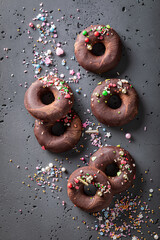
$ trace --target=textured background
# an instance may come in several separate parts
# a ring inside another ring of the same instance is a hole
[[[52,154],[42,150],[35,139],[33,131],[34,120],[27,112],[24,107],[23,100],[26,89],[24,86],[26,81],[29,86],[34,80],[34,72],[30,60],[33,59],[32,48],[38,37],[37,30],[32,34],[33,40],[28,39],[27,31],[29,22],[37,15],[40,1],[36,0],[0,0],[0,88],[1,92],[0,97],[1,106],[0,129],[1,133],[0,138],[1,160],[0,172],[1,202],[0,239],[6,240],[51,239],[71,239],[75,240],[84,239],[97,239],[98,234],[95,230],[87,229],[82,220],[86,221],[89,226],[94,226],[95,217],[73,207],[66,194],[66,177],[76,169],[78,165],[84,165],[80,158],[93,152],[97,148],[91,145],[90,137],[85,141],[83,137],[77,147],[81,152],[72,151],[62,154]],[[90,95],[98,82],[110,77],[117,77],[118,71],[121,78],[129,79],[138,92],[140,99],[139,113],[136,119],[124,127],[123,131],[118,128],[107,128],[112,134],[112,138],[106,140],[107,144],[115,145],[120,144],[132,154],[137,164],[137,179],[135,183],[134,194],[140,187],[143,191],[142,200],[147,201],[150,187],[154,189],[154,194],[149,204],[151,208],[155,210],[154,217],[156,223],[151,226],[150,231],[156,231],[159,219],[158,204],[159,197],[158,192],[160,180],[159,176],[160,166],[159,162],[160,148],[160,109],[159,105],[160,99],[160,44],[159,23],[160,1],[152,0],[122,1],[94,0],[46,0],[44,6],[47,11],[53,10],[52,15],[57,28],[59,42],[68,42],[63,46],[69,66],[82,74],[82,78],[77,85],[73,83],[70,84],[75,94],[75,101],[74,108],[79,114],[83,123],[88,118],[97,125],[97,120],[86,111],[90,108]],[[76,34],[91,24],[100,24],[110,24],[119,34],[123,43],[123,55],[120,63],[114,70],[100,76],[90,73],[79,67],[76,61],[70,60],[74,53],[74,43]],[[68,171],[58,184],[63,188],[62,192],[51,192],[48,187],[45,194],[41,190],[35,191],[37,184],[29,180],[28,175],[32,176],[36,172],[35,168],[39,162],[45,167],[48,163],[52,162],[58,166],[59,162],[55,163],[55,157],[59,161],[64,160],[63,165]],[[61,58],[54,56],[60,73],[65,73],[65,79],[69,78],[69,73],[61,64]],[[134,138],[131,144],[125,138],[125,132],[130,132]],[[23,73],[26,68],[22,63],[24,59],[29,62],[28,73]],[[154,238],[147,234],[148,229],[144,226],[143,231],[147,240]],[[64,16],[64,21],[56,22],[60,16]],[[75,92],[78,87],[82,88],[80,95]],[[102,142],[105,136],[101,129]],[[66,207],[62,206],[62,201],[66,201]],[[145,184],[140,183],[143,176]],[[8,53],[2,49],[9,48]],[[143,131],[146,125],[148,131]],[[65,160],[66,156],[71,162]],[[82,94],[87,94],[86,99]],[[135,229],[132,234],[137,234]],[[74,216],[77,220],[71,220]],[[23,209],[21,214],[18,210]],[[16,30],[20,28],[20,33]],[[51,48],[46,45],[46,49]],[[21,166],[17,170],[17,165]],[[84,148],[79,146],[83,144]]]

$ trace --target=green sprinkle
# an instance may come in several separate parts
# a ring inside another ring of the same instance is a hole
[[[91,174],[87,173],[85,174],[88,176]]]
[[[60,97],[57,98],[60,99]]]
[[[111,28],[110,25],[107,25],[107,28],[110,29]]]
[[[85,29],[82,33],[84,36],[87,35],[87,31]]]
[[[92,157],[92,161],[95,161],[97,157],[95,156],[96,157]]]
[[[122,112],[118,111],[118,115],[119,114]]]
[[[105,89],[102,93],[103,96],[107,96],[108,94],[108,93]]]
[[[121,171],[119,171],[118,173],[117,171],[117,176],[120,176],[121,175]]]
[[[101,100],[96,101],[99,103],[100,101]]]

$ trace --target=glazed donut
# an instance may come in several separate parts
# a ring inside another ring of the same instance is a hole
[[[73,104],[74,99],[72,91],[68,84],[64,82],[65,81],[58,78],[50,75],[46,76],[48,77],[42,77],[35,81],[29,88],[25,93],[24,104],[29,113],[34,117],[42,121],[55,123],[58,120],[65,116],[70,110]],[[47,92],[53,93],[55,99],[54,100],[51,104],[47,105],[46,105],[42,102],[42,98]]]
[[[106,79],[105,81],[98,83],[98,85],[94,90],[91,96],[91,108],[92,112],[95,116],[100,122],[110,126],[121,126],[128,123],[130,121],[137,115],[138,111],[138,96],[135,90],[132,85],[129,84],[127,80],[113,79]],[[113,98],[118,98],[120,102],[120,103],[114,105],[114,102],[110,100],[116,100]]]
[[[113,197],[110,183],[107,178],[105,174],[101,171],[97,169],[90,167],[81,167],[73,172],[70,176],[69,178],[67,187],[68,195],[71,201],[78,207],[88,212],[96,212],[100,211],[104,208],[108,207],[111,202]],[[94,187],[95,189],[94,195],[90,196],[86,195],[84,189],[85,184],[88,184],[87,188],[88,187]]]
[[[117,65],[120,59],[121,55],[121,44],[119,35],[108,25],[91,25],[81,32],[77,37],[75,44],[75,55],[78,62],[82,67],[89,71],[96,73],[102,73],[108,71],[113,68]]]
[[[65,132],[58,136],[57,135],[53,135],[52,131],[52,127],[54,127],[56,123],[48,123],[42,122],[38,120],[35,121],[34,133],[37,139],[37,140],[42,147],[42,149],[52,151],[50,152],[58,153],[67,151],[73,148],[78,142],[81,136],[82,130],[82,126],[81,121],[77,114],[72,111],[66,115],[66,117],[56,122],[61,122],[62,125],[66,127]]]
[[[116,175],[114,176],[107,176],[111,184],[112,190],[114,195],[115,194],[120,193],[126,190],[130,187],[132,183],[135,178],[136,168],[134,160],[129,153],[129,152],[122,148],[118,147],[110,146],[106,146],[108,147],[103,147],[101,148],[91,156],[89,163],[89,167],[94,167],[102,171],[107,175],[110,170],[110,175]],[[115,169],[116,168],[117,168],[115,173],[113,174],[112,174]],[[106,168],[110,167],[113,169],[108,169]]]

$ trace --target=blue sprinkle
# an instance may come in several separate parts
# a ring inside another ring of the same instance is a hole
[[[141,207],[142,212],[144,209],[144,207]]]
[[[104,133],[106,130],[106,128],[103,128]]]
[[[69,68],[70,67],[66,66],[66,69],[69,70]]]
[[[46,20],[45,17],[40,17],[39,20],[44,21]]]
[[[105,218],[108,218],[108,212],[106,210],[104,213]]]
[[[100,232],[100,235],[103,236],[105,234],[102,232]]]
[[[50,32],[54,32],[55,29],[52,27],[50,28]]]

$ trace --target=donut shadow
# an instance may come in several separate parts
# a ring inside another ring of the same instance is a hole
[[[125,72],[129,65],[130,64],[129,57],[127,50],[127,48],[122,41],[122,40],[121,38],[122,46],[122,53],[121,58],[119,62],[116,66],[117,67],[115,67],[107,72],[100,74],[100,76],[106,79],[107,78],[117,78],[117,73],[119,73],[121,75]]]

